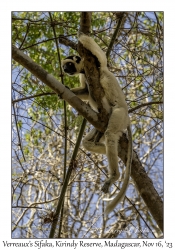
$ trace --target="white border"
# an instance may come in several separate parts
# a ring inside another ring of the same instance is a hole
[[[2,246],[2,240],[15,241],[11,239],[11,184],[11,83],[11,11],[37,11],[35,10],[50,11],[54,10],[61,11],[88,11],[86,10],[107,11],[113,10],[120,11],[151,11],[155,10],[160,11],[164,11],[165,29],[164,37],[165,45],[165,50],[164,55],[165,63],[164,67],[165,71],[164,86],[165,100],[165,112],[164,116],[165,122],[165,131],[164,136],[165,142],[164,149],[165,155],[164,159],[165,175],[165,206],[164,204],[165,212],[165,226],[164,241],[169,242],[173,242],[175,245],[174,229],[175,215],[174,211],[175,169],[175,162],[174,158],[175,152],[174,134],[175,120],[174,102],[175,98],[174,93],[175,80],[174,73],[175,72],[174,59],[175,44],[174,37],[174,12],[175,10],[173,1],[156,0],[138,1],[140,0],[106,1],[93,0],[83,1],[76,1],[72,0],[62,1],[24,1],[13,1],[7,0],[1,2],[0,29],[0,54],[1,64],[0,69],[1,73],[0,94],[0,113],[1,117],[0,122],[0,167],[1,171],[0,176],[0,188],[1,192],[0,213],[1,230],[0,237],[0,246]]]

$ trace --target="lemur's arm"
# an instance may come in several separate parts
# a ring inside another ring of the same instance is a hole
[[[79,41],[83,44],[83,46],[91,52],[98,60],[100,64],[100,68],[107,67],[107,59],[105,53],[103,51],[96,43],[93,39],[93,38],[90,37],[82,33],[79,33],[79,38],[78,36]]]
[[[88,88],[86,82],[85,75],[83,74],[81,74],[79,75],[80,83],[81,86],[76,88],[72,88],[71,91],[75,94],[82,100],[86,101],[87,100],[88,102],[89,97],[89,93]]]

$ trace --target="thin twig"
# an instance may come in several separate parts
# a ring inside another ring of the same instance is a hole
[[[163,102],[161,101],[156,101],[154,102],[155,101],[141,104],[134,108],[128,110],[129,113],[133,113],[132,112],[145,106],[147,106],[155,104],[163,104]]]
[[[55,215],[55,219],[53,221],[51,229],[49,236],[49,238],[54,238],[54,235],[58,220],[61,209],[65,194],[69,181],[73,168],[74,170],[75,165],[75,161],[79,148],[83,135],[86,124],[86,121],[84,117],[80,130],[76,143],[72,157],[70,162],[69,167],[67,171],[63,186],[61,192],[59,200],[56,211]]]

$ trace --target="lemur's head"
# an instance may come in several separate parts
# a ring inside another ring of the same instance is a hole
[[[83,60],[78,56],[72,55],[74,56],[70,56],[66,58],[62,61],[62,65],[63,71],[67,74],[72,76],[73,75],[79,74],[80,73],[84,73],[84,69]]]

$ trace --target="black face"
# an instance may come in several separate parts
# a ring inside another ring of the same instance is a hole
[[[77,71],[75,67],[74,63],[70,62],[66,62],[68,63],[64,64],[63,68],[64,72],[70,75],[75,75],[73,74],[77,73]]]

